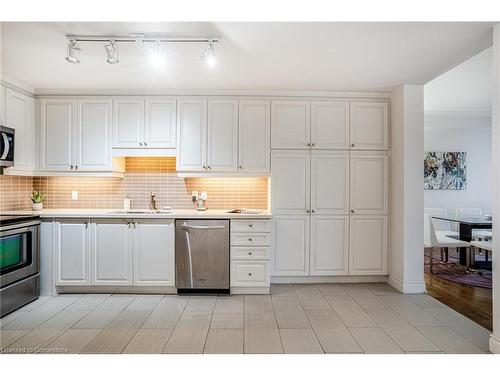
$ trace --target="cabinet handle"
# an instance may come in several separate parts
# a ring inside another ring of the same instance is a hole
[[[131,228],[131,222],[128,222],[128,227]]]
[[[208,166],[208,169],[211,170],[211,166]]]
[[[85,225],[86,230],[88,227],[88,223],[86,220]]]
[[[203,165],[203,169],[206,169],[206,167],[207,166]]]
[[[142,141],[141,143],[140,141],[139,143],[142,148],[143,144]]]
[[[70,167],[72,171],[74,167],[74,166],[72,164]]]
[[[78,165],[75,165],[75,170],[78,170]]]
[[[144,146],[147,146],[147,144],[148,143],[144,142]]]

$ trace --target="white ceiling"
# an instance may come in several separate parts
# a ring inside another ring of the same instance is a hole
[[[424,86],[424,110],[427,112],[453,112],[466,113],[470,115],[475,113],[483,115],[491,112],[492,90],[493,71],[492,70],[492,48],[488,48],[480,53],[433,80],[428,83]]]
[[[2,74],[36,89],[136,89],[140,90],[165,89],[302,90],[363,91],[388,91],[403,83],[423,84],[490,46],[492,23],[228,23],[2,23]],[[81,64],[66,63],[66,34],[128,34],[134,32],[159,33],[177,36],[219,35],[223,41],[216,47],[220,62],[216,70],[210,72],[200,61],[204,46],[174,46],[169,51],[169,65],[165,72],[155,71],[149,66],[145,51],[137,45],[120,45],[120,64],[107,65],[103,45],[82,44]]]

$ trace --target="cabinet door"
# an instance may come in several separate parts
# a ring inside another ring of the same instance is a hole
[[[346,101],[311,101],[311,145],[313,149],[349,149],[349,103]]]
[[[15,129],[15,140],[14,151],[15,169],[24,170],[35,170],[35,136],[36,132],[35,127],[35,118],[34,99],[30,97],[7,88],[5,88],[5,95],[5,125]]]
[[[313,215],[311,218],[311,240],[310,275],[347,275],[348,271],[349,217],[346,215]]]
[[[177,147],[177,170],[182,171],[206,171],[206,165],[207,124],[207,100],[179,100],[177,106],[177,132],[178,136]]]
[[[113,99],[113,147],[120,148],[142,148],[144,140],[144,99],[139,97],[138,98],[118,99]]]
[[[75,164],[74,146],[75,138],[76,101],[68,99],[42,99],[41,104],[41,169],[51,171],[70,171]]]
[[[358,149],[364,149],[387,150],[389,143],[389,104],[384,102],[374,102],[354,101],[350,103],[350,140],[351,148]]]
[[[92,285],[132,285],[132,233],[131,224],[121,222],[103,222],[93,223],[93,255],[92,259],[93,273]]]
[[[271,103],[271,147],[274,149],[310,149],[310,102],[301,100],[273,100]]]
[[[55,273],[55,285],[89,285],[89,237],[88,224],[84,222],[72,222],[63,222],[55,223],[54,263]]]
[[[309,151],[296,151],[284,153],[273,152],[272,155],[271,200],[273,213],[278,214],[303,214],[309,212],[310,194],[310,158]]]
[[[207,167],[209,171],[234,172],[237,170],[238,128],[238,100],[208,100],[208,120]]]
[[[348,151],[313,151],[311,157],[311,208],[313,213],[320,214],[347,214],[349,211],[349,156]]]
[[[350,240],[349,263],[349,275],[387,275],[387,216],[357,215],[350,216]]]
[[[176,100],[169,98],[148,98],[146,101],[146,111],[145,134],[144,143],[147,148],[176,148]]]
[[[270,173],[270,100],[239,100],[239,145],[238,168],[240,172],[255,172]]]
[[[385,152],[351,152],[350,161],[350,209],[351,213],[362,214],[387,214],[388,208],[388,158]]]
[[[134,224],[133,234],[134,238],[134,285],[153,286],[175,286],[174,238],[174,226],[173,221],[167,222],[157,219],[149,221],[144,221]]]
[[[272,265],[272,276],[300,276],[309,275],[309,215],[278,215],[273,218],[273,249],[271,261]]]
[[[82,100],[78,100],[77,104],[76,141],[76,163],[77,170],[88,171],[104,171],[112,169],[112,127],[111,118],[112,104],[111,100],[95,99],[86,99]]]

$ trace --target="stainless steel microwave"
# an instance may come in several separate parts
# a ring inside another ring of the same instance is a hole
[[[14,147],[15,129],[10,128],[6,127],[0,125],[0,167],[9,167],[14,166]]]

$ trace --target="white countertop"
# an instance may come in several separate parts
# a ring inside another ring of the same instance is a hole
[[[125,213],[124,210],[110,208],[108,209],[44,209],[40,211],[22,210],[1,212],[3,214],[38,215],[42,218],[124,218],[147,219],[174,219],[178,218],[195,219],[215,219],[219,218],[236,219],[254,219],[259,218],[263,219],[272,217],[271,212],[263,210],[260,214],[254,214],[228,213],[229,210],[221,210],[209,209],[206,211],[197,211],[193,209],[189,210],[179,210],[175,209],[168,211],[163,210],[159,213],[144,213],[145,210],[131,210]]]

